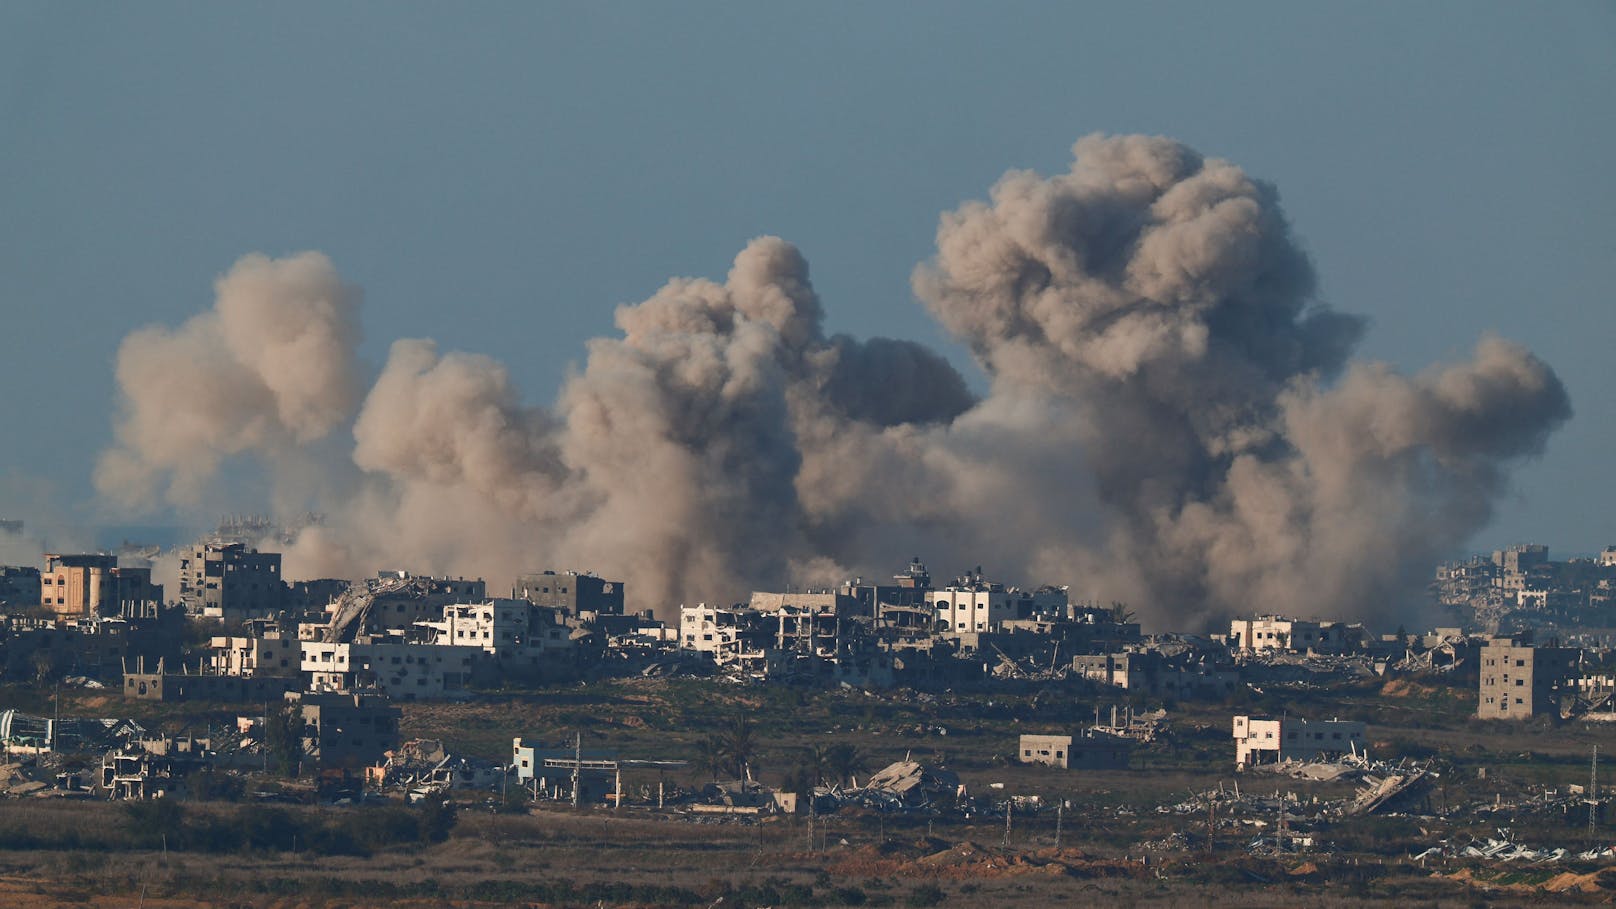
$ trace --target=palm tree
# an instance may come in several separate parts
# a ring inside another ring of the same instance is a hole
[[[720,734],[721,753],[729,769],[733,770],[738,779],[745,780],[748,776],[748,770],[757,752],[757,743],[755,737],[755,727],[750,717],[743,713],[738,713]]]
[[[830,748],[824,745],[817,744],[804,749],[802,765],[814,787],[822,784],[830,767]]]
[[[869,756],[853,744],[838,744],[828,749],[827,763],[833,779],[841,783],[845,783],[856,774],[865,772],[868,768]]]
[[[1116,624],[1129,624],[1133,622],[1135,618],[1135,614],[1124,601],[1113,601],[1110,611],[1112,621]]]
[[[697,759],[699,766],[707,770],[712,780],[717,780],[725,765],[724,743],[719,736],[710,734],[696,741]]]

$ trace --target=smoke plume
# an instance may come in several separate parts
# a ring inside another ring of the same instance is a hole
[[[1383,364],[1351,361],[1363,321],[1316,304],[1312,267],[1292,236],[1273,188],[1167,138],[1091,136],[1077,142],[1070,171],[1050,177],[1012,171],[981,201],[943,216],[935,257],[915,270],[915,294],[973,353],[991,388],[979,401],[944,357],[912,341],[827,336],[804,256],[779,238],[758,238],[741,250],[724,282],[676,278],[643,302],[617,309],[615,336],[590,341],[586,361],[549,409],[524,403],[499,362],[416,340],[398,341],[361,405],[354,351],[357,296],[317,253],[276,261],[248,256],[219,282],[216,307],[175,330],[145,328],[125,341],[117,370],[126,410],[96,480],[108,494],[190,501],[226,458],[252,453],[275,467],[282,506],[317,487],[328,522],[305,530],[287,552],[287,576],[360,575],[384,566],[486,576],[497,589],[526,567],[587,567],[627,581],[631,606],[668,612],[682,601],[737,599],[750,588],[883,575],[918,551],[943,570],[981,564],[1010,582],[1071,584],[1073,596],[1127,600],[1154,625],[1189,628],[1234,613],[1262,610],[1371,619],[1397,614],[1433,563],[1486,523],[1512,462],[1537,453],[1571,408],[1549,366],[1509,341],[1485,338],[1469,360],[1402,377]],[[339,465],[297,455],[351,422],[354,444]]]

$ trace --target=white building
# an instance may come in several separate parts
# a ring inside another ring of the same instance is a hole
[[[1365,747],[1365,724],[1357,721],[1323,720],[1311,721],[1296,717],[1254,717],[1241,715],[1233,717],[1233,736],[1237,746],[1236,767],[1242,769],[1256,763],[1275,763],[1288,760],[1309,760],[1321,755],[1334,756],[1363,752]]]
[[[301,642],[293,635],[279,631],[266,631],[260,634],[248,636],[215,636],[210,639],[210,651],[209,668],[214,674],[246,677],[267,676],[288,677],[297,675],[301,670]]]
[[[476,661],[485,654],[481,646],[410,643],[400,633],[382,636],[363,636],[350,643],[301,641],[301,671],[308,673],[310,691],[347,691],[372,688],[384,691],[392,697],[405,700],[466,695]]]
[[[709,654],[717,664],[723,666],[739,660],[764,660],[765,654],[753,640],[756,613],[747,608],[718,608],[703,603],[695,606],[680,606],[679,646],[683,650]]]
[[[1298,653],[1345,653],[1360,650],[1364,633],[1361,625],[1303,620],[1274,615],[1266,615],[1253,619],[1235,620],[1231,622],[1228,643],[1235,652],[1279,651]]]
[[[981,632],[999,631],[1002,623],[1016,617],[1011,595],[1001,584],[980,582],[975,575],[969,581],[926,592],[925,598],[932,611],[940,630],[946,627],[944,633]]]

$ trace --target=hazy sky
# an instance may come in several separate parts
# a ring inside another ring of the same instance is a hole
[[[94,458],[111,441],[116,346],[126,333],[148,323],[176,324],[210,303],[213,280],[243,253],[321,249],[364,294],[365,355],[378,368],[393,338],[423,337],[504,360],[530,402],[547,402],[620,303],[642,300],[672,275],[721,276],[747,239],[770,232],[798,244],[810,261],[832,331],[911,338],[938,346],[979,377],[912,297],[910,271],[933,253],[938,214],[977,197],[1011,167],[1048,173],[1068,166],[1072,141],[1092,131],[1167,134],[1277,184],[1294,229],[1316,262],[1323,301],[1373,320],[1358,354],[1411,370],[1466,354],[1487,331],[1525,343],[1554,366],[1570,391],[1576,415],[1518,480],[1476,548],[1531,538],[1564,553],[1616,544],[1613,287],[1616,283],[1616,4],[1161,4],[780,4],[32,3],[0,2],[0,427],[0,509],[48,526],[41,503],[58,504],[72,523],[175,519],[174,515],[108,514],[90,492]],[[211,502],[219,511],[261,508],[244,485],[240,501]]]

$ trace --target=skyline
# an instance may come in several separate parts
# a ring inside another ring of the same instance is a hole
[[[926,261],[939,214],[984,194],[1008,167],[1056,173],[1073,138],[1092,132],[1168,134],[1278,186],[1292,230],[1316,268],[1321,301],[1371,320],[1358,354],[1411,372],[1458,359],[1488,332],[1526,344],[1565,381],[1574,413],[1467,546],[1479,550],[1530,538],[1561,552],[1595,551],[1616,537],[1610,493],[1599,485],[1616,413],[1602,389],[1612,336],[1596,295],[1610,284],[1616,198],[1599,158],[1613,128],[1597,114],[1610,95],[1612,13],[1595,5],[1557,8],[1558,21],[1498,6],[1450,23],[1426,8],[1399,17],[1409,45],[1379,49],[1384,72],[1333,70],[1364,81],[1304,115],[1284,103],[1320,85],[1301,72],[1288,84],[1201,48],[1145,46],[1136,73],[1177,49],[1224,80],[1093,95],[1078,77],[1066,105],[1094,111],[1046,110],[1061,93],[1034,78],[992,73],[974,83],[944,67],[949,50],[1003,36],[967,7],[901,32],[896,8],[848,13],[835,73],[806,73],[795,49],[722,43],[717,31],[779,30],[825,38],[833,26],[802,13],[757,11],[699,22],[673,11],[513,10],[501,27],[416,7],[262,10],[202,11],[171,6],[105,11],[75,43],[59,40],[72,13],[28,5],[7,8],[5,121],[21,127],[0,148],[0,195],[20,201],[0,216],[0,293],[13,320],[42,314],[45,324],[0,344],[0,379],[16,391],[0,407],[7,425],[39,425],[41,400],[75,418],[0,441],[0,510],[27,512],[42,480],[81,523],[190,520],[256,508],[263,481],[228,474],[230,494],[189,511],[106,512],[87,494],[94,457],[111,442],[112,358],[120,338],[148,324],[175,325],[208,303],[208,286],[242,255],[321,249],[365,296],[359,354],[368,386],[394,337],[436,337],[441,349],[485,353],[506,364],[523,401],[550,402],[589,338],[608,335],[612,307],[645,298],[673,275],[721,277],[729,256],[753,235],[780,234],[808,256],[830,331],[913,339],[945,354],[979,396],[988,388],[979,367],[912,299],[909,270]],[[1390,14],[1234,8],[1277,32],[1338,25],[1319,70],[1348,57]],[[651,80],[661,37],[706,27],[725,51]],[[546,94],[543,76],[588,71],[592,52],[645,65],[571,95]],[[930,118],[952,106],[915,83],[949,73],[974,122],[947,131]],[[1434,69],[1404,97],[1377,102],[1375,78],[1395,86],[1423,54]],[[412,43],[458,25],[464,52],[412,57]],[[722,77],[738,63],[782,63],[760,86]],[[1483,129],[1489,121],[1523,124],[1562,142],[1551,151],[1510,131]],[[520,57],[519,37],[548,39],[561,62]],[[773,88],[807,111],[799,119],[758,103]],[[1018,90],[1026,94],[1019,118],[990,102]],[[1018,6],[1019,22],[1080,14]],[[681,113],[712,129],[658,131]],[[370,87],[337,78],[351,67],[379,74]],[[74,67],[98,54],[116,82]],[[1146,23],[1112,12],[1107,23],[1139,35]],[[633,140],[649,134],[671,139],[661,156]],[[722,99],[755,116],[713,119]],[[884,53],[922,71],[871,68]],[[1044,76],[1050,54],[1014,57]],[[1235,95],[1274,117],[1239,115]],[[465,105],[466,88],[488,93],[482,109]],[[1168,6],[1179,21],[1209,12]],[[1021,37],[1053,42],[1054,28]],[[137,58],[136,35],[155,39]],[[823,129],[824,145],[800,147]],[[1494,54],[1501,42],[1525,55]]]

